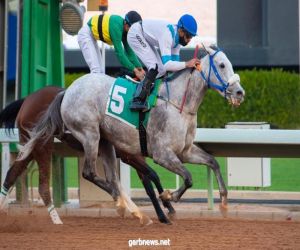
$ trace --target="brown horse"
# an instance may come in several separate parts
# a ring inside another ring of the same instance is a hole
[[[3,126],[9,130],[14,128],[16,122],[19,132],[20,144],[24,145],[28,140],[29,137],[28,132],[34,126],[41,116],[47,109],[50,103],[53,101],[57,94],[64,90],[61,88],[52,86],[48,86],[39,90],[25,98],[13,102],[6,107],[0,114],[0,125]],[[36,145],[31,154],[24,160],[14,162],[7,174],[0,195],[0,210],[1,208],[1,196],[2,198],[2,207],[4,204],[4,199],[8,191],[14,184],[18,176],[22,174],[31,160],[36,160],[39,168],[39,193],[44,203],[48,208],[52,221],[57,224],[61,224],[62,223],[51,201],[50,189],[49,188],[50,167],[51,157],[53,149],[53,137],[41,145]],[[155,194],[151,181],[155,184],[160,194],[164,191],[161,185],[159,177],[153,169],[147,165],[144,158],[140,156],[135,156],[126,154],[120,151],[116,151],[117,155],[126,163],[135,168],[143,184],[146,191],[152,202],[157,214],[159,221],[163,223],[169,224],[171,223],[162,210]],[[83,150],[82,146],[71,134],[64,134],[60,139],[68,144],[72,147],[78,150]],[[172,215],[176,212],[170,203],[171,202],[163,201],[163,205],[169,210],[169,214]]]

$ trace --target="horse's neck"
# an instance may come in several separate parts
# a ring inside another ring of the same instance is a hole
[[[165,83],[161,90],[161,94],[167,98],[169,92],[169,98],[171,102],[176,104],[177,106],[181,106],[185,95],[186,95],[185,99],[184,108],[187,112],[192,113],[196,113],[203,99],[206,88],[204,87],[204,83],[201,77],[200,78],[200,73],[195,71],[191,74],[191,69],[185,69],[184,71],[178,72],[179,76],[169,82],[168,81],[168,85],[169,91],[167,91],[167,87]]]

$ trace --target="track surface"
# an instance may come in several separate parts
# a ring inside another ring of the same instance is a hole
[[[147,227],[141,227],[136,219],[128,218],[98,218],[76,217],[63,217],[64,225],[59,226],[51,225],[49,217],[39,217],[31,215],[14,217],[6,215],[0,215],[0,249],[115,249],[128,249],[129,245],[128,240],[170,240],[171,247],[161,246],[158,249],[300,249],[300,222],[288,221],[261,221],[233,219],[183,219],[175,221],[172,226],[162,225],[156,219],[153,224]],[[152,249],[156,247],[146,247],[136,246],[133,248]]]

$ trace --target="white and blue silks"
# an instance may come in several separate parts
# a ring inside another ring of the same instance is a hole
[[[185,68],[185,62],[179,62],[180,58],[179,55],[181,46],[178,42],[177,26],[170,24],[166,21],[162,20],[143,20],[142,23],[139,22],[132,25],[128,32],[127,39],[129,44],[136,54],[147,68],[148,70],[156,68],[156,64],[158,67],[158,77],[162,76],[168,71],[177,71]],[[158,52],[157,47],[159,50]]]

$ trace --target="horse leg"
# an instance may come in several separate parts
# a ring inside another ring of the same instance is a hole
[[[156,197],[153,186],[149,178],[141,173],[142,172],[137,171],[137,173],[139,177],[142,182],[147,194],[151,200],[154,207],[157,215],[160,222],[167,224],[172,224],[170,220],[166,217]]]
[[[32,152],[34,157],[38,164],[39,170],[39,193],[43,201],[45,206],[46,206],[53,224],[63,224],[51,200],[50,187],[49,183],[50,177],[50,167],[52,152],[52,148],[53,144],[51,140],[41,147],[37,145],[34,151]]]
[[[100,142],[100,151],[102,156],[103,164],[107,181],[113,186],[113,190],[118,190],[119,196],[117,200],[118,213],[124,214],[125,207],[130,211],[133,216],[139,218],[141,225],[147,225],[152,224],[152,220],[147,216],[143,214],[130,198],[123,190],[120,184],[120,182],[117,174],[116,169],[117,164],[115,151],[113,145],[107,141],[102,139]]]
[[[135,156],[126,154],[122,152],[118,152],[121,157],[122,161],[130,165],[135,168],[139,177],[142,182],[147,194],[151,200],[155,209],[160,222],[168,224],[172,224],[171,223],[167,218],[163,212],[156,197],[153,187],[150,181],[152,181],[155,185],[160,195],[164,191],[161,185],[160,180],[157,174],[150,166],[146,164],[145,159],[144,157],[140,156]],[[169,215],[172,216],[175,214],[175,210],[169,201],[162,201],[165,208],[166,207],[169,211]]]
[[[85,158],[84,165],[82,173],[83,178],[89,181],[102,189],[112,196],[113,200],[117,201],[120,194],[119,189],[114,187],[111,182],[108,182],[103,178],[97,175],[96,168],[96,163],[98,156],[102,155],[101,150],[105,150],[105,146],[100,149],[101,143],[100,139],[99,128],[97,124],[92,125],[87,129],[80,131],[76,130],[75,126],[72,130],[72,123],[67,125],[71,132],[72,131],[73,136],[81,143],[84,149],[85,154]],[[116,173],[111,172],[111,177],[109,177],[109,170],[107,173],[109,179],[115,179],[117,175]],[[106,165],[105,158],[104,159],[104,166]]]
[[[85,140],[83,144],[85,154],[85,158],[84,165],[82,173],[83,178],[89,181],[102,189],[112,196],[115,202],[116,201],[119,195],[119,194],[118,190],[112,188],[114,187],[104,179],[97,175],[96,170],[96,162],[98,154],[98,142],[100,138],[99,133],[98,132],[98,136],[95,137],[97,138],[90,139]],[[91,135],[91,138],[96,136],[95,135]]]
[[[159,197],[163,200],[171,200],[176,202],[179,201],[179,200],[186,190],[192,186],[192,179],[191,175],[188,170],[184,167],[182,163],[173,151],[167,148],[163,152],[159,151],[155,151],[153,154],[153,158],[155,162],[169,170],[174,173],[180,175],[183,179],[183,185],[177,190],[172,193],[169,192],[171,191],[164,191]]]
[[[4,207],[8,192],[10,189],[15,183],[17,179],[24,171],[29,163],[33,158],[34,157],[30,154],[28,157],[21,161],[15,161],[8,171],[3,185],[1,189],[0,196],[0,209],[1,211]]]
[[[212,169],[213,170],[216,177],[219,189],[220,197],[221,201],[220,208],[221,213],[225,216],[227,211],[227,194],[228,194],[225,183],[221,174],[219,165],[217,161],[216,161],[214,157],[195,145],[192,145],[191,149],[184,154],[183,157],[183,161],[185,162],[197,164],[202,164],[206,165]]]
[[[139,161],[136,163],[140,165],[138,166],[142,166],[144,168],[140,168],[138,171],[142,172],[145,177],[151,180],[155,185],[157,189],[159,194],[161,194],[165,191],[164,190],[161,184],[160,179],[156,172],[148,165],[146,163],[144,158],[142,157],[138,157],[133,159]],[[170,201],[162,201],[163,205],[169,210],[169,215],[173,216],[176,212],[172,205]],[[136,166],[137,166],[134,161],[132,164]]]

